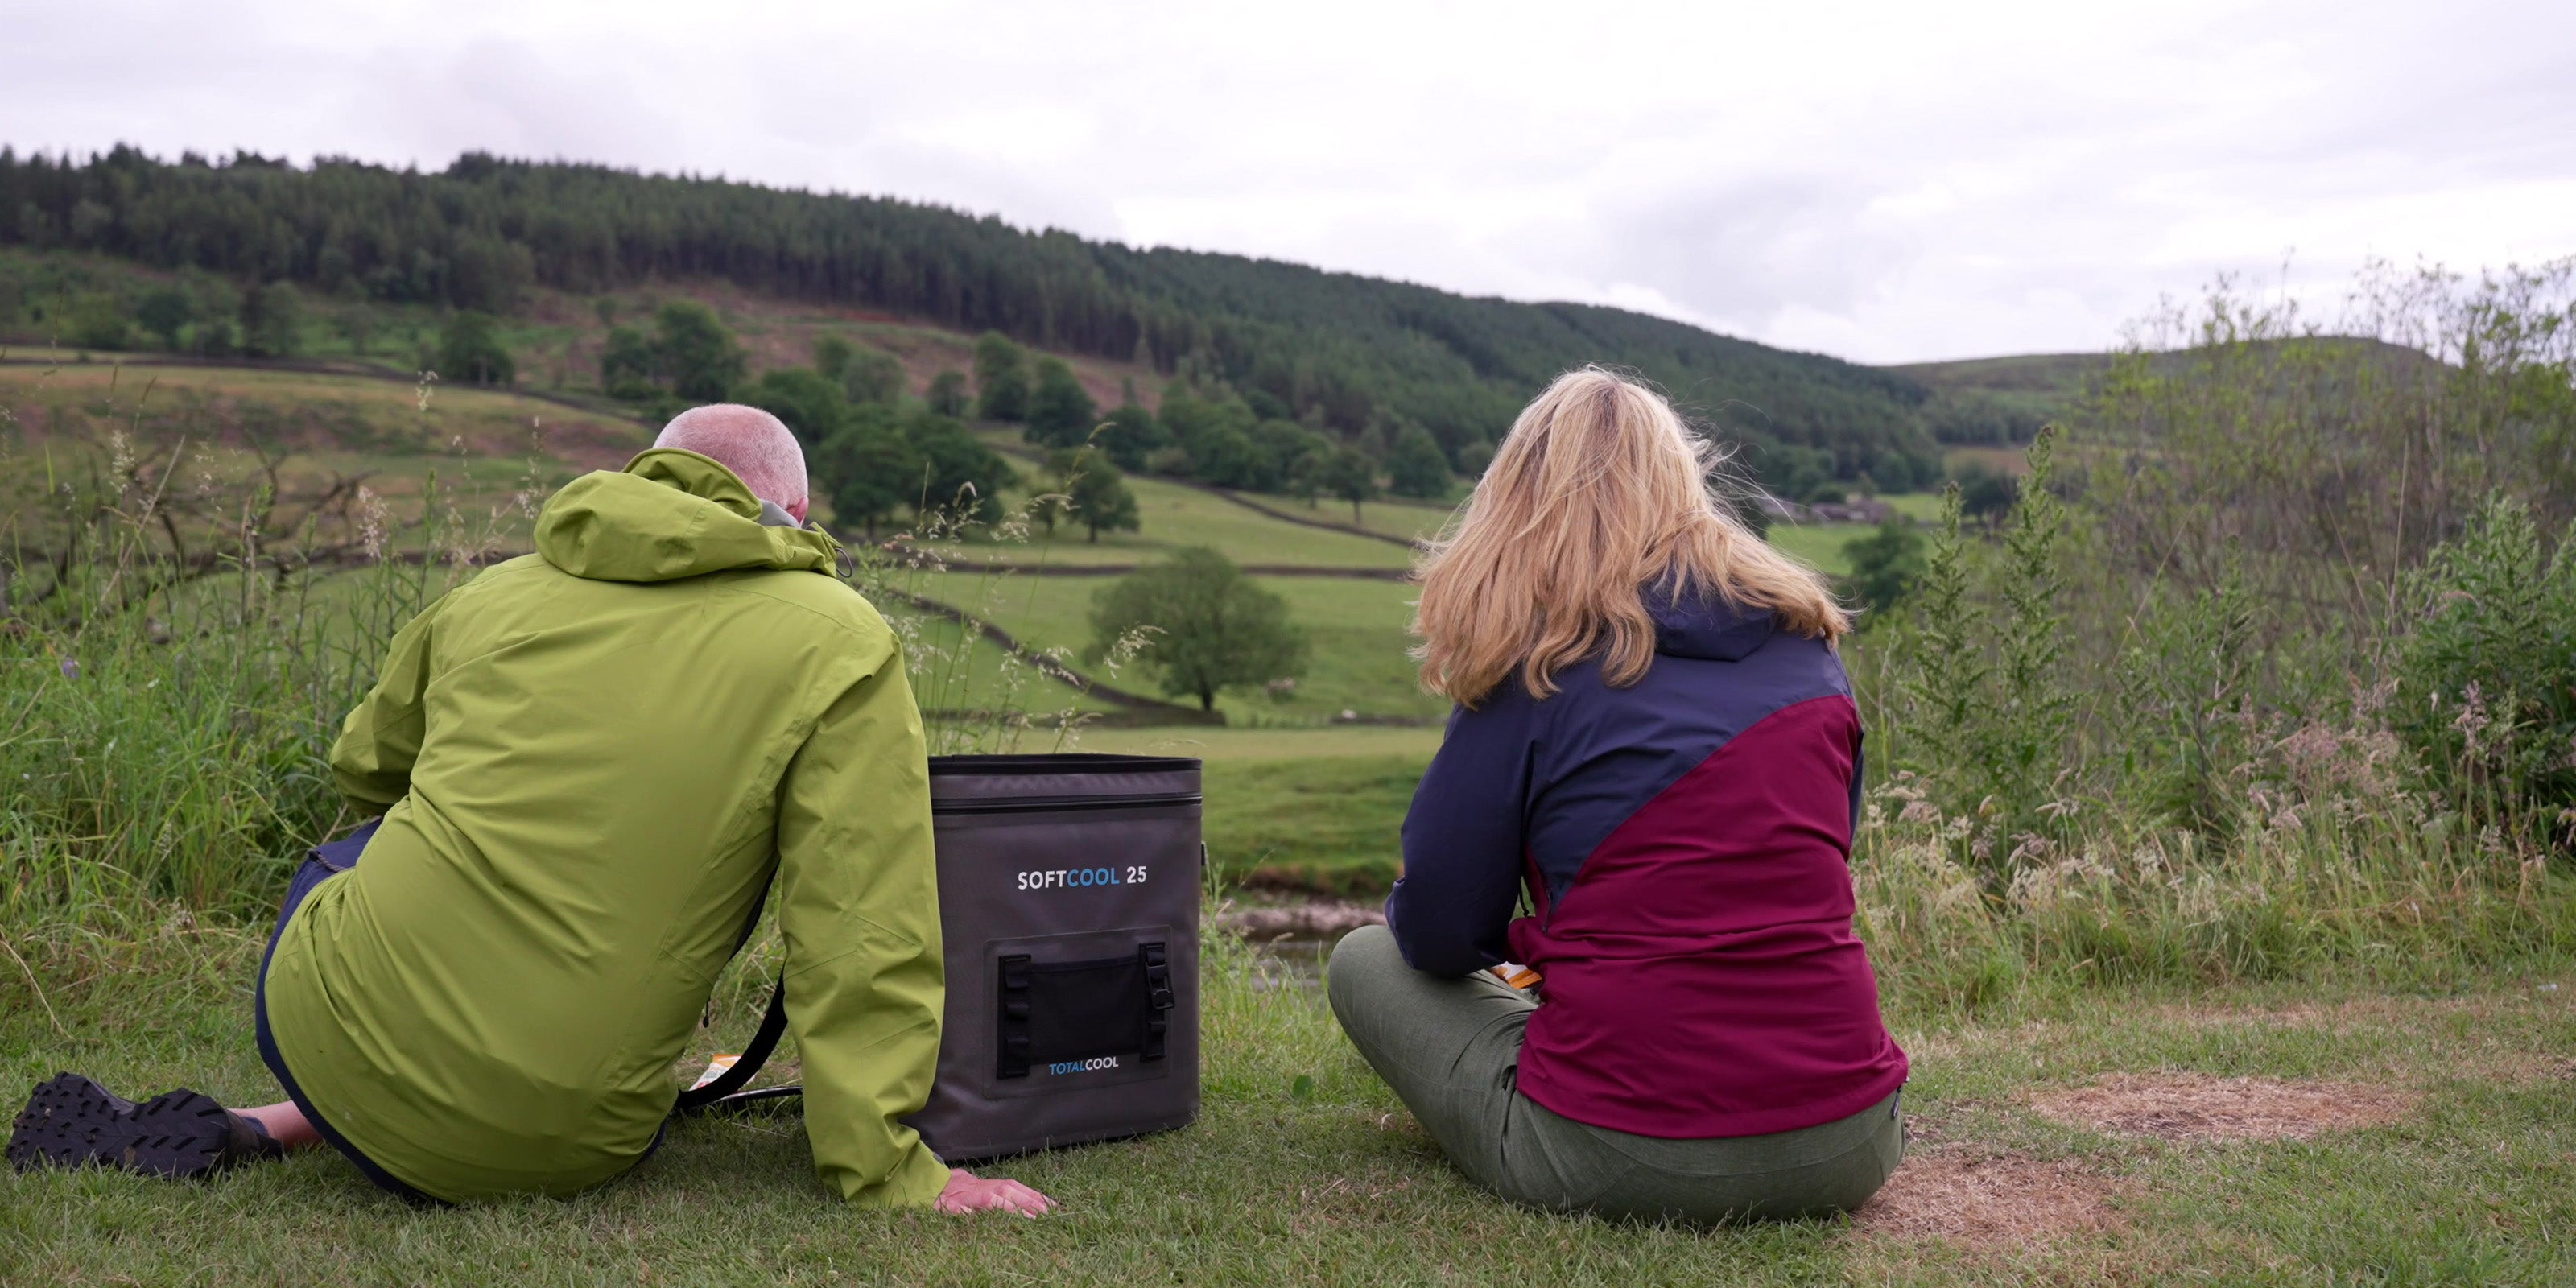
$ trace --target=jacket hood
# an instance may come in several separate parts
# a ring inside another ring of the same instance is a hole
[[[1715,595],[1668,598],[1650,589],[1645,600],[1656,627],[1656,651],[1663,655],[1710,660],[1737,661],[1759,649],[1778,629],[1776,615],[1769,609],[1737,604]]]
[[[595,471],[572,481],[549,500],[538,517],[534,535],[538,553],[561,570],[586,579],[627,582],[662,582],[744,567],[834,573],[839,545],[818,529],[792,526],[778,507],[759,501],[727,467],[707,457],[681,449],[653,448],[636,455],[621,472]]]

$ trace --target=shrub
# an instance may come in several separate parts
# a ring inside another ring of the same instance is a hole
[[[813,370],[825,379],[838,384],[843,378],[855,350],[851,343],[844,337],[827,333],[816,338],[812,343]]]
[[[1963,511],[1968,517],[1983,521],[1991,521],[2010,511],[2015,502],[2020,484],[2009,474],[1977,462],[1970,462],[1954,473],[1953,482],[1960,492]]]
[[[137,320],[162,343],[163,347],[174,350],[180,348],[180,334],[196,315],[196,304],[188,292],[176,286],[164,285],[147,292],[137,307]]]
[[[2539,825],[2563,830],[2576,816],[2576,690],[2576,525],[2547,549],[2527,504],[2501,495],[2490,500],[2459,536],[2432,549],[2426,563],[2406,580],[2406,599],[2419,615],[2399,651],[2396,723],[2440,788],[2459,806],[2489,816],[2524,817],[2537,809]]]
[[[2067,522],[2062,503],[2048,490],[2058,432],[2052,427],[2036,437],[2028,452],[2030,471],[1997,558],[1979,558],[1963,528],[1963,491],[1955,484],[1945,491],[1940,526],[1925,564],[1915,618],[1920,625],[1907,641],[1898,682],[1904,727],[1925,767],[1935,770],[1936,805],[1947,815],[1975,821],[1960,838],[1989,889],[2003,889],[2028,859],[2046,854],[2064,812],[2060,778],[2069,770],[2076,697],[2061,668],[2068,641],[2059,548]]]
[[[63,342],[83,349],[120,350],[128,347],[132,337],[132,326],[116,298],[110,294],[99,292],[77,297],[65,312]]]
[[[1868,613],[1882,615],[1893,609],[1912,591],[1925,568],[1924,541],[1921,535],[1900,518],[1891,517],[1873,534],[1848,540],[1843,547],[1853,572],[1844,580],[1851,594]]]

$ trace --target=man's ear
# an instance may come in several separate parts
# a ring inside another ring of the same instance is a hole
[[[806,523],[810,502],[810,497],[806,499],[801,499],[791,507],[787,507],[788,514],[800,525]]]

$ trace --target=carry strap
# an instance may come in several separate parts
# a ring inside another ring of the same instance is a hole
[[[733,1065],[713,1079],[682,1091],[675,1102],[674,1115],[698,1112],[734,1095],[760,1071],[786,1029],[788,1021],[785,1006],[785,973],[783,967],[758,1028]],[[775,872],[774,867],[769,881],[765,881],[759,898],[755,902],[734,951],[737,956],[756,931]],[[745,1094],[744,1099],[766,1099],[789,1094],[801,1094],[801,1087],[790,1086]]]
[[[759,1072],[787,1027],[784,975],[775,984],[764,1016],[757,1030],[736,1062],[713,1080],[683,1091],[674,1105],[674,1114],[694,1113],[734,1095]],[[767,1089],[750,1095],[766,1098],[789,1093],[801,1093],[801,1087]]]

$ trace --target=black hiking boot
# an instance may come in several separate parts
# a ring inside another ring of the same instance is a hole
[[[139,1105],[118,1097],[91,1079],[65,1072],[36,1088],[15,1122],[5,1155],[20,1172],[48,1166],[68,1169],[94,1165],[171,1178],[195,1177],[255,1159],[282,1157],[283,1151],[256,1123],[230,1111],[208,1097],[185,1088],[175,1089]]]

